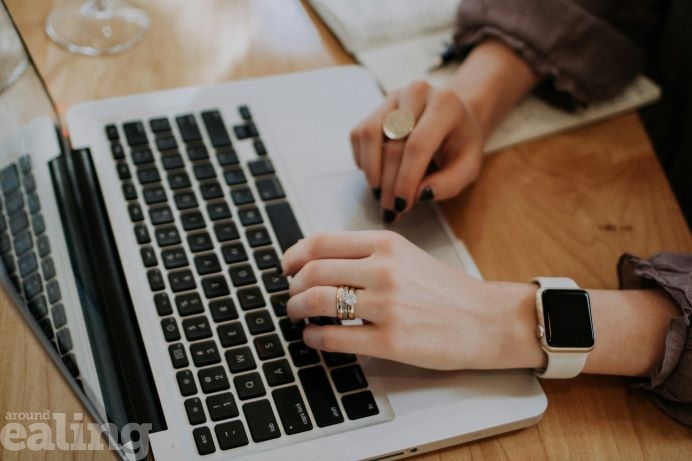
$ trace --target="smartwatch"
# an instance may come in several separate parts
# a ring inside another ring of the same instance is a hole
[[[589,296],[587,292],[579,287],[571,278],[536,277],[531,281],[540,285],[536,296],[537,318],[538,323],[536,334],[548,359],[546,369],[535,369],[536,375],[541,378],[571,378],[577,376],[582,370],[589,352],[593,350],[595,343]]]

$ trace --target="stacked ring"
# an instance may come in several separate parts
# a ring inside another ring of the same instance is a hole
[[[355,305],[358,299],[355,293],[355,289],[347,286],[341,286],[337,288],[336,307],[336,318],[339,320],[351,320],[355,319]]]

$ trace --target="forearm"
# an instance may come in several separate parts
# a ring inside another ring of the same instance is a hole
[[[474,112],[483,132],[484,141],[488,138],[497,125],[522,97],[538,83],[538,77],[527,64],[516,53],[503,43],[494,39],[488,39],[476,46],[460,66],[448,84],[449,88],[454,91],[465,104]]]
[[[680,315],[679,309],[667,295],[659,290],[588,290],[590,296],[593,322],[597,345],[589,355],[583,371],[585,373],[631,376],[647,376],[662,361],[668,324],[672,318]],[[490,282],[504,295],[500,298],[511,303],[513,322],[507,322],[507,341],[515,344],[507,356],[497,359],[503,361],[497,366],[503,368],[508,366],[507,361],[515,361],[515,367],[536,368],[545,368],[546,358],[535,335],[536,321],[535,295],[538,287],[532,284]]]

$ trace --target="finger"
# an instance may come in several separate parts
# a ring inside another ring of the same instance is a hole
[[[448,134],[453,131],[454,126],[458,119],[438,104],[430,104],[426,108],[406,142],[404,146],[402,157],[394,187],[394,195],[395,211],[400,212],[410,208],[417,199],[418,195],[416,193],[435,152],[439,150]]]
[[[382,218],[386,223],[390,223],[394,221],[396,217],[396,213],[394,207],[394,195],[393,190],[401,161],[404,145],[404,141],[390,141],[385,142],[382,149],[383,152],[381,186],[381,206],[383,210]]]
[[[373,190],[380,188],[381,170],[382,146],[384,138],[382,131],[382,121],[386,113],[396,108],[398,95],[398,92],[392,92],[385,100],[381,106],[361,123],[357,129],[358,149],[360,160],[360,167],[363,169],[366,179]]]
[[[311,287],[322,286],[340,286],[344,285],[356,288],[364,288],[368,281],[374,278],[373,269],[366,259],[322,259],[309,261],[303,267],[289,282],[289,292],[292,296],[304,291]]]
[[[317,286],[308,289],[291,297],[287,304],[287,312],[290,319],[294,322],[307,318],[316,317],[337,317],[337,294],[338,288],[333,286]],[[354,312],[356,317],[375,322],[377,315],[377,310],[373,308],[372,300],[367,290],[357,289],[355,291],[357,301],[354,306]]]
[[[318,259],[354,259],[367,257],[374,252],[379,232],[375,231],[352,231],[348,232],[319,233],[300,240],[285,252],[282,259],[283,275],[289,275],[297,273],[308,261]]]
[[[374,324],[352,325],[347,326],[333,325],[318,326],[313,324],[307,324],[303,332],[303,340],[308,346],[318,350],[329,352],[338,352],[382,357],[383,348],[379,346],[383,343],[380,330]]]
[[[479,173],[483,154],[480,147],[468,146],[460,156],[452,162],[448,164],[442,164],[439,169],[429,175],[422,180],[418,188],[417,197],[420,199],[447,199],[455,196],[476,179]]]

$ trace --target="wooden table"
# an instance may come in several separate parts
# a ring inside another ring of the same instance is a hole
[[[464,240],[486,279],[527,280],[536,274],[572,276],[583,287],[616,288],[615,263],[623,251],[645,256],[662,251],[692,251],[692,239],[637,115],[631,114],[576,131],[526,144],[488,157],[477,183],[460,196],[442,205],[456,233]],[[187,85],[211,84],[235,79],[353,63],[335,39],[305,4],[295,0],[172,0],[143,1],[152,16],[152,27],[142,44],[120,55],[97,58],[73,56],[51,43],[43,31],[44,21],[52,2],[6,0],[61,112],[68,106],[79,101]],[[535,427],[417,457],[422,460],[485,459],[667,459],[689,459],[692,453],[692,430],[675,423],[654,407],[641,392],[633,389],[622,378],[583,376],[573,380],[542,382],[550,404],[541,422]],[[69,416],[84,410],[3,294],[0,303],[0,416],[10,412],[65,412]],[[0,459],[115,459],[108,451],[38,452],[0,450]]]

